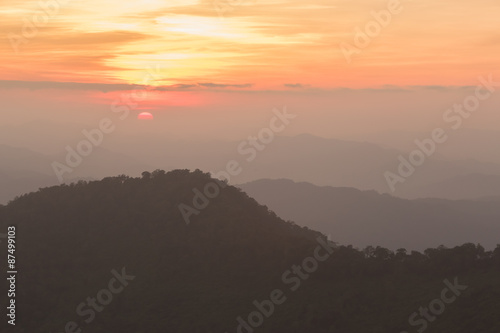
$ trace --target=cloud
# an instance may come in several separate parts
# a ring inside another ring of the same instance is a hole
[[[479,72],[486,68],[497,68],[497,57],[500,38],[496,28],[483,22],[497,22],[498,13],[491,9],[499,0],[482,0],[474,2],[445,0],[439,1],[423,0],[409,4],[404,20],[398,23],[398,29],[383,30],[371,47],[357,57],[358,66],[349,66],[339,48],[341,42],[353,43],[353,29],[359,25],[362,29],[370,18],[370,12],[381,10],[386,3],[375,4],[373,0],[299,0],[295,1],[273,0],[205,0],[133,1],[126,4],[117,0],[101,1],[95,0],[75,1],[67,2],[26,44],[20,46],[21,56],[17,55],[6,38],[0,45],[0,63],[4,64],[1,71],[3,79],[22,80],[96,82],[135,82],[142,73],[144,64],[155,63],[169,69],[167,85],[173,82],[193,83],[208,80],[216,82],[231,82],[235,77],[242,82],[252,82],[261,87],[272,89],[278,85],[285,90],[312,90],[296,81],[308,82],[314,86],[329,89],[339,85],[354,87],[377,87],[385,83],[397,85],[427,84],[432,85],[473,85],[470,71]],[[41,8],[37,1],[1,0],[0,12],[4,14],[0,23],[0,33],[5,37],[10,33],[21,35],[25,27],[25,20],[31,20],[34,12],[40,12]],[[198,88],[240,89],[248,86],[209,83]],[[216,4],[223,5],[225,19],[219,17]],[[195,87],[174,86],[165,89],[194,89]],[[424,15],[430,24],[421,26],[421,19]],[[442,36],[447,36],[444,53]],[[436,11],[428,12],[429,5],[435,6]],[[462,17],[470,19],[465,25]],[[417,53],[414,45],[419,45]]]
[[[420,90],[432,90],[445,92],[443,91],[451,91],[459,89],[464,89],[469,90],[467,89],[476,88],[473,86],[451,86],[433,85],[413,85],[415,86],[410,86],[410,88]]]
[[[172,91],[185,90],[197,87],[197,85],[195,84],[174,84],[176,85],[164,86],[155,87],[151,90],[160,91]]]
[[[311,86],[307,84],[303,85],[305,84],[295,83],[297,84],[284,84],[285,87],[290,88],[302,89],[310,87]]]
[[[26,81],[4,80],[0,80],[0,89],[21,89],[38,90],[51,89],[66,90],[99,91],[104,92],[117,91],[136,90],[141,85],[121,84],[87,83],[71,82],[62,82],[40,81]]]
[[[127,91],[146,89],[152,91],[164,92],[171,91],[195,91],[203,88],[216,89],[228,89],[224,91],[231,92],[258,93],[285,93],[288,91],[280,90],[269,90],[241,89],[244,88],[251,88],[255,84],[223,84],[215,83],[179,84],[156,86],[151,86],[138,84],[114,83],[89,83],[71,82],[37,81],[0,80],[0,90],[13,89],[44,90],[50,89],[61,90],[100,91],[100,92]],[[407,92],[423,90],[431,90],[445,92],[449,92],[456,91],[460,89],[471,89],[475,86],[443,86],[435,85],[407,86],[385,85],[378,88],[358,88],[340,87],[327,89],[323,88],[312,88],[310,85],[297,83],[295,84],[284,84],[286,88],[297,89],[294,93],[317,94],[345,93],[354,92],[379,92],[383,93],[392,92]],[[234,91],[230,88],[238,88]]]
[[[96,83],[65,82],[43,81],[29,81],[7,80],[0,80],[0,89],[18,89],[41,90],[51,89],[64,90],[97,91],[103,92],[122,91],[128,91],[142,89],[146,89],[154,91],[179,91],[188,90],[201,87],[212,88],[249,88],[253,86],[253,84],[223,84],[209,83],[187,84],[178,84],[162,86],[151,86],[136,84],[118,84]]]
[[[208,83],[198,83],[199,86],[211,88],[249,88],[253,86],[253,84],[248,84],[250,83],[244,84],[226,84]]]

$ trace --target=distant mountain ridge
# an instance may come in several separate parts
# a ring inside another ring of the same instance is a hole
[[[0,203],[6,203],[18,196],[26,193],[35,191],[42,187],[57,185],[59,181],[53,168],[52,163],[56,161],[64,165],[67,153],[65,152],[55,155],[45,155],[25,148],[8,146],[0,144]],[[82,158],[82,163],[71,171],[63,174],[64,181],[68,183],[82,179],[92,179],[105,177],[106,175],[123,173],[134,174],[139,174],[149,166],[137,161],[127,156],[109,151],[100,147],[95,147],[90,155]]]
[[[299,224],[328,234],[335,235],[334,239],[342,244],[351,244],[362,247],[377,244],[394,250],[400,247],[420,250],[441,245],[452,246],[467,242],[480,243],[489,248],[494,248],[500,241],[500,207],[496,201],[455,201],[440,199],[429,199],[407,200],[371,191],[362,191],[352,188],[320,187],[309,183],[301,182],[297,183],[286,179],[262,180],[239,185],[242,189],[261,203],[266,205],[284,219],[292,220]]]
[[[449,160],[439,159],[437,155],[427,159],[405,182],[396,184],[396,191],[392,193],[385,177],[386,172],[397,172],[399,164],[399,156],[407,157],[408,153],[399,150],[383,148],[371,143],[322,138],[304,134],[293,137],[278,136],[261,151],[255,150],[256,156],[254,160],[248,161],[249,155],[238,151],[239,142],[191,142],[159,139],[155,137],[142,138],[132,137],[117,145],[114,140],[105,141],[102,146],[96,147],[91,155],[85,158],[82,164],[71,173],[64,174],[66,180],[85,178],[99,179],[110,175],[121,174],[139,175],[142,170],[159,168],[168,170],[200,168],[215,173],[225,169],[228,161],[236,160],[245,168],[234,180],[235,183],[243,183],[265,178],[277,179],[284,178],[312,183],[320,186],[351,187],[367,190],[371,189],[405,198],[424,198],[429,196],[451,199],[471,199],[500,195],[500,165],[471,159],[461,160]],[[61,145],[61,151],[56,155],[45,155],[33,152],[24,159],[11,159],[12,152],[0,148],[0,161],[9,161],[10,169],[0,168],[0,176],[10,184],[0,189],[0,202],[5,202],[24,192],[35,190],[39,187],[58,183],[57,177],[51,168],[52,161],[64,162],[66,154],[65,145]],[[28,184],[16,188],[17,176],[16,170],[25,170],[33,176],[24,181]],[[70,140],[66,144],[74,147],[79,140]],[[47,181],[47,177],[53,177],[53,182]],[[23,152],[28,152],[23,148],[15,148]]]

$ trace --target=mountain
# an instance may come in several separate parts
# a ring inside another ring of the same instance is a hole
[[[229,161],[237,161],[243,170],[232,182],[243,183],[265,178],[276,179],[283,178],[312,183],[320,186],[327,185],[338,187],[352,187],[364,190],[372,190],[410,199],[426,197],[437,184],[454,178],[473,174],[496,175],[500,177],[500,164],[482,162],[470,159],[458,160],[447,160],[432,155],[403,183],[396,184],[396,192],[392,193],[385,177],[387,171],[396,173],[400,164],[400,156],[408,158],[409,153],[394,149],[388,149],[371,143],[329,139],[308,135],[300,135],[292,137],[277,136],[270,144],[254,147],[247,141],[229,143],[225,142],[206,142],[202,144],[191,142],[172,142],[162,140],[128,143],[121,148],[113,148],[130,156],[139,155],[141,161],[163,168],[168,165],[177,168],[200,168],[215,173],[224,170]],[[443,198],[452,198],[448,195],[467,197],[467,188],[461,188],[452,192],[442,191]],[[482,191],[480,183],[475,186],[479,197],[492,195],[489,187]],[[146,151],[138,152],[145,146],[151,147]],[[500,196],[500,187],[496,193]]]
[[[4,203],[18,195],[28,192],[34,191],[41,187],[54,185],[56,178],[50,174],[50,159],[45,155],[23,148],[17,148],[5,145],[0,145],[0,203]]]
[[[482,130],[467,128],[462,129],[452,132],[449,138],[445,143],[441,145],[436,153],[442,158],[458,160],[474,159],[479,161],[500,164],[500,152],[493,143],[500,141],[500,131],[496,130]],[[364,140],[371,142],[384,147],[406,151],[410,151],[416,148],[414,140],[429,137],[429,132],[393,131],[386,131],[363,136]]]
[[[35,121],[31,121],[15,125],[7,125],[0,126],[0,142],[8,143],[10,145],[14,145],[20,148],[25,148],[47,155],[55,154],[64,149],[63,143],[69,144],[74,141],[77,142],[81,139],[83,129],[89,128],[87,124],[68,122],[58,122],[45,119],[38,119]]]
[[[236,183],[243,183],[265,178],[275,179],[284,178],[312,183],[319,186],[352,187],[364,190],[373,190],[409,199],[424,198],[430,195],[446,199],[465,198],[478,198],[500,194],[500,189],[481,179],[485,177],[500,177],[500,164],[469,159],[450,160],[442,157],[438,151],[417,168],[415,172],[402,183],[397,183],[393,193],[385,177],[387,171],[397,174],[401,158],[408,159],[409,153],[402,150],[382,147],[373,143],[321,138],[310,135],[300,135],[292,137],[277,136],[267,144],[258,143],[247,141],[180,141],[163,137],[156,132],[143,135],[134,132],[128,133],[118,128],[111,137],[106,137],[102,144],[93,148],[92,154],[85,158],[82,164],[72,172],[64,174],[64,179],[68,181],[77,178],[100,178],[114,174],[139,175],[142,170],[159,168],[168,170],[201,168],[215,174],[226,169],[228,162],[235,161],[239,163],[242,171],[230,181]],[[40,149],[46,162],[41,165],[35,163],[29,167],[31,171],[51,175],[57,181],[54,172],[49,168],[52,161],[64,162],[67,153],[65,147],[75,147],[84,137],[81,131],[89,126],[70,124],[71,128],[80,128],[71,135],[64,131],[64,138],[57,142],[55,134],[49,135],[49,129],[55,125],[43,125],[38,132],[47,134],[52,144],[46,147],[34,145]],[[466,183],[473,191],[464,186],[456,185],[455,181],[464,177],[468,179]],[[25,139],[14,137],[11,142],[28,144]],[[26,168],[28,164],[20,162],[15,168]],[[24,187],[15,194],[35,189]],[[57,154],[45,152],[55,150]],[[13,198],[9,190],[8,199]]]
[[[0,145],[0,203],[5,203],[24,193],[34,191],[41,187],[56,185],[59,181],[51,165],[56,161],[66,166],[66,160],[67,152],[51,155],[42,154],[25,148]],[[81,159],[81,163],[77,167],[70,168],[70,172],[64,172],[62,175],[64,181],[69,182],[76,181],[80,179],[101,178],[109,174],[134,174],[138,175],[143,170],[149,167],[148,165],[122,154],[110,151],[101,147],[94,147],[91,154]]]
[[[420,191],[420,197],[447,198],[456,200],[471,199],[480,199],[486,197],[498,197],[500,192],[500,175],[476,174],[467,174],[446,179],[423,187]]]
[[[380,245],[394,250],[400,247],[420,250],[441,245],[453,246],[468,242],[479,243],[488,248],[494,248],[500,241],[500,207],[496,201],[457,201],[438,199],[407,200],[371,191],[362,191],[351,188],[320,187],[307,183],[297,183],[290,180],[262,180],[240,185],[243,190],[261,203],[266,205],[281,217],[324,233],[334,235],[335,240],[343,244],[350,244],[361,247],[372,245]]]
[[[273,332],[278,333],[321,332],[398,332],[426,328],[428,332],[499,332],[500,320],[494,311],[500,307],[500,248],[487,252],[480,246],[465,244],[452,249],[440,248],[410,253],[400,248],[396,253],[380,247],[369,247],[361,251],[349,246],[335,246],[318,232],[284,221],[237,188],[220,183],[201,171],[176,170],[168,173],[158,170],[138,178],[122,176],[47,188],[22,196],[5,206],[0,205],[0,230],[7,230],[8,225],[16,226],[15,256],[19,271],[16,282],[17,332],[172,332]],[[442,295],[446,296],[446,313],[428,322],[416,312],[423,306],[429,308]],[[179,208],[181,204],[197,206],[200,211],[186,224]],[[199,191],[208,193],[208,204]],[[9,290],[5,278],[3,290]]]
[[[500,196],[491,196],[487,197],[483,197],[476,200],[480,201],[494,201],[499,202],[500,200]]]

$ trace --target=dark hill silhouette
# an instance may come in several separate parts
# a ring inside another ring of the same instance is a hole
[[[429,324],[428,332],[499,332],[500,317],[493,313],[500,307],[500,248],[488,253],[480,246],[467,244],[451,249],[429,249],[424,254],[399,250],[396,254],[381,247],[358,250],[351,247],[323,247],[323,255],[332,252],[301,284],[300,289],[293,291],[283,281],[282,274],[312,255],[318,247],[319,233],[284,221],[237,188],[227,185],[188,226],[183,220],[177,205],[192,202],[193,188],[201,189],[212,180],[209,175],[199,171],[176,170],[168,173],[161,171],[143,174],[142,179],[123,176],[48,188],[21,197],[0,208],[1,231],[13,224],[17,226],[16,258],[19,266],[17,303],[19,320],[23,329],[14,332],[55,332],[72,331],[72,321],[85,332],[103,333],[108,332],[237,332],[237,316],[246,317],[256,309],[252,301],[269,299],[272,290],[281,289],[287,298],[263,323],[255,332],[398,332],[410,329],[407,318],[421,306],[440,296],[444,278],[453,281],[455,277],[468,287],[437,321]],[[74,310],[91,297],[103,299],[103,289],[113,287],[111,270],[123,271],[134,278],[106,306],[94,312],[95,317],[87,323]]]

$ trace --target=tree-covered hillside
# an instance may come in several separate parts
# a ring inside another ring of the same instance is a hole
[[[6,232],[8,225],[16,225],[17,289],[16,293],[17,323],[10,331],[27,332],[163,333],[224,332],[315,333],[408,332],[499,333],[500,326],[500,247],[488,252],[479,245],[467,244],[451,249],[442,248],[428,249],[423,253],[400,250],[393,252],[380,247],[357,249],[350,246],[334,246],[319,233],[283,220],[237,188],[217,182],[201,171],[178,170],[167,173],[158,170],[138,178],[123,176],[48,188],[21,197],[0,208],[0,232]],[[218,184],[219,192],[186,223],[178,206],[182,204],[193,207],[196,188],[202,192],[208,183]],[[1,242],[2,253],[6,253],[6,242]],[[9,289],[5,280],[3,290]]]

